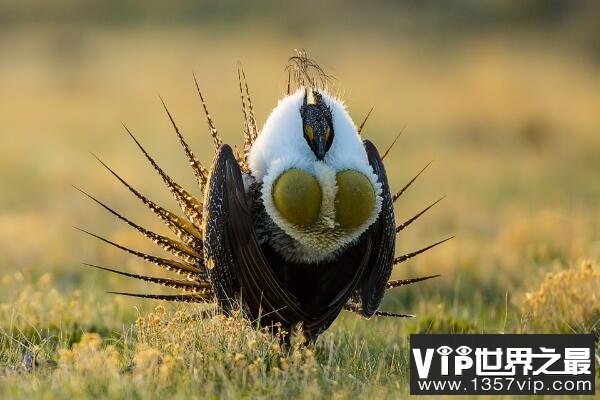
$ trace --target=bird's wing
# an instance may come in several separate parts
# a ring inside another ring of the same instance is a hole
[[[240,294],[251,318],[261,318],[261,323],[280,322],[291,327],[298,322],[307,320],[311,317],[302,311],[296,298],[280,284],[263,253],[254,233],[252,222],[252,210],[246,195],[242,179],[241,171],[230,146],[222,145],[217,152],[208,181],[204,204],[204,246],[206,262],[216,295],[222,306],[227,310],[232,308],[233,304]]]
[[[373,225],[368,230],[372,244],[372,249],[366,270],[360,286],[360,293],[363,315],[370,318],[377,310],[384,295],[387,283],[392,272],[395,248],[395,224],[393,203],[383,162],[376,148],[368,139],[363,142],[370,163],[382,186],[382,205],[379,217]]]

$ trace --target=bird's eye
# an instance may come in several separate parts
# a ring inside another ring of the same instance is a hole
[[[305,124],[304,126],[304,130],[305,134],[309,140],[309,141],[313,141],[314,139],[314,133],[313,128],[309,125]]]

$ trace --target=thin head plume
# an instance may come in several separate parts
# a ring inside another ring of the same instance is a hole
[[[125,130],[126,131],[149,162],[157,172],[164,182],[175,200],[177,201],[185,215],[194,226],[202,226],[202,221],[203,207],[201,203],[179,185],[169,176],[165,172],[149,154],[125,124],[122,124]]]
[[[295,49],[295,55],[289,58],[288,63],[286,67],[286,71],[290,72],[297,87],[303,86],[317,89],[327,87],[335,79],[333,76],[326,74],[324,70],[312,59],[308,55],[306,51],[302,49]]]
[[[213,300],[212,296],[207,296],[199,294],[186,294],[172,295],[150,294],[133,293],[125,292],[108,291],[107,293],[112,294],[141,298],[157,300],[172,301],[178,302],[197,303],[203,303],[212,302]]]
[[[158,205],[146,197],[128,183],[96,155],[90,152],[90,153],[102,166],[118,180],[159,218],[179,239],[192,248],[198,250],[203,248],[202,233],[193,225],[186,220]]]
[[[222,145],[222,140],[217,130],[210,114],[208,111],[207,106],[201,91],[196,77],[193,72],[193,77],[198,94],[201,101],[202,105],[207,121],[211,135],[213,139],[214,144],[217,149]]]
[[[393,260],[393,264],[395,265],[406,261],[439,245],[454,238],[454,235],[443,240],[437,242],[428,246],[413,252],[397,257]]]
[[[202,263],[203,260],[202,255],[183,243],[178,242],[170,238],[151,231],[137,224],[125,217],[90,194],[72,184],[73,189],[74,188],[87,197],[124,222],[138,231],[145,237],[149,239],[166,251],[187,262],[194,265]]]
[[[207,181],[209,172],[201,163],[196,157],[193,153],[187,142],[186,142],[166,104],[162,96],[158,95],[158,96],[169,119],[177,135],[195,175],[197,182],[201,189],[204,187]]]
[[[364,127],[371,114],[374,109],[374,107],[371,107],[371,108],[367,114],[366,115],[359,127],[357,132],[358,132],[359,136],[361,134]]]
[[[394,280],[387,282],[386,286],[386,290],[392,289],[398,287],[407,285],[415,283],[434,278],[441,276],[442,275],[437,274],[435,275],[427,276],[408,279]]]
[[[392,201],[395,202],[412,184],[432,163],[434,161],[431,161],[420,170],[405,186],[392,197]]]
[[[154,277],[130,273],[113,269],[84,262],[83,265],[94,268],[110,272],[124,276],[173,288],[189,292],[202,292],[211,288],[210,282],[206,281],[198,282],[200,281],[182,280],[178,280],[166,278]]]
[[[405,127],[403,127],[396,136],[393,141],[390,145],[386,150],[381,158],[382,158],[383,161],[386,158],[390,151],[396,143],[399,137],[401,136],[405,129]]]
[[[288,95],[288,97],[291,93],[291,71],[287,70],[288,74],[287,86],[286,95]]]
[[[129,248],[109,240],[96,234],[90,232],[78,227],[72,227],[78,230],[126,252],[162,268],[181,274],[187,275],[194,279],[202,276],[202,270],[193,265],[187,263],[164,258],[151,255],[135,250]]]
[[[396,233],[398,233],[404,229],[434,206],[444,199],[447,196],[443,196],[428,206],[417,214],[412,217],[399,225],[396,228]]]

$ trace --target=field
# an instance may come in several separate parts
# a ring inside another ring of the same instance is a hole
[[[421,28],[394,29],[382,10],[357,33],[359,10],[343,21],[305,26],[300,16],[286,25],[273,16],[225,19],[217,23],[42,23],[33,21],[0,25],[0,250],[0,398],[109,398],[326,397],[345,398],[408,395],[408,334],[422,332],[475,333],[600,333],[600,62],[579,30],[531,25],[511,30],[508,25],[453,34]],[[393,279],[440,274],[439,278],[388,292],[382,310],[416,314],[415,319],[362,318],[344,313],[316,343],[305,347],[297,339],[289,349],[281,349],[277,337],[257,330],[240,316],[225,318],[206,306],[189,306],[120,297],[105,293],[110,290],[171,292],[85,267],[82,262],[159,275],[153,267],[72,229],[80,226],[128,246],[161,255],[151,243],[70,187],[80,186],[142,225],[167,233],[160,223],[95,161],[89,152],[97,154],[148,197],[176,211],[168,192],[119,125],[123,120],[171,175],[196,194],[194,179],[156,95],[163,96],[198,156],[209,164],[213,148],[191,77],[196,73],[216,123],[227,143],[242,144],[242,121],[236,75],[237,61],[243,62],[260,124],[284,93],[287,76],[283,69],[294,48],[306,48],[336,80],[334,86],[358,124],[371,107],[375,107],[363,134],[384,150],[400,130],[404,132],[386,160],[390,184],[398,190],[432,159],[433,163],[396,204],[396,220],[405,220],[445,194],[444,200],[398,237],[398,255],[452,235],[456,238],[396,268]],[[600,361],[596,347],[596,370]]]

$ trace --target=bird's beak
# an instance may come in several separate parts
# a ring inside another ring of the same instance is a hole
[[[318,160],[323,160],[324,157],[326,153],[326,140],[324,135],[316,135],[313,142],[315,153],[316,156]]]

